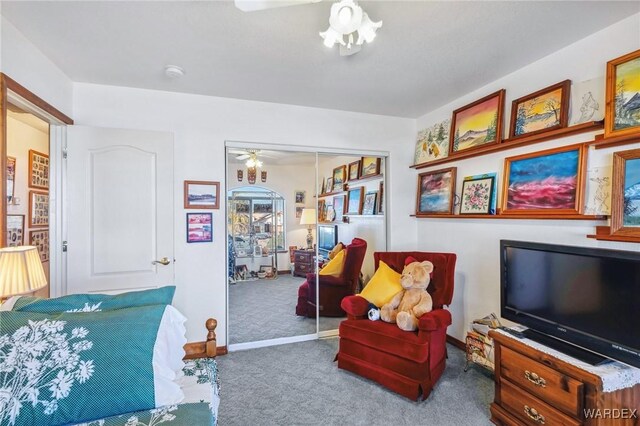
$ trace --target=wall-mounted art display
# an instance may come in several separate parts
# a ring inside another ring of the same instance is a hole
[[[304,204],[306,201],[306,191],[302,190],[296,190],[294,193],[295,203],[300,204]]]
[[[333,177],[328,177],[326,180],[326,185],[324,194],[325,193],[329,193],[333,192],[335,188],[334,183]]]
[[[571,88],[570,103],[569,125],[574,125],[591,121],[599,121],[604,119],[605,91],[604,76],[599,77],[577,83],[573,83]]]
[[[353,214],[358,215],[362,213],[362,208],[364,196],[364,187],[354,187],[356,188],[351,188],[348,192],[347,210],[345,214]]]
[[[29,233],[29,245],[37,247],[41,262],[45,262],[49,261],[49,229],[43,229],[41,230],[31,230]]]
[[[364,215],[371,215],[376,214],[376,204],[377,199],[378,191],[368,191],[365,195],[363,204],[362,213]]]
[[[605,123],[604,132],[606,137],[630,134],[640,131],[640,49],[612,60],[607,63],[606,102]]]
[[[7,225],[7,236],[6,247],[12,247],[24,245],[24,225],[25,215],[7,215],[6,219]]]
[[[502,89],[454,111],[452,121],[452,131],[450,135],[450,155],[460,152],[477,148],[486,145],[500,143],[502,135],[502,116],[504,105],[505,90]]]
[[[47,227],[49,224],[49,196],[47,192],[34,191],[30,191],[29,196],[29,221],[30,227]]]
[[[587,170],[585,185],[585,204],[584,215],[611,215],[611,198],[612,166],[607,166],[592,167]]]
[[[384,212],[384,183],[382,180],[379,185],[379,194],[378,207],[377,214],[383,214]]]
[[[187,243],[213,242],[212,213],[186,213],[187,239]]]
[[[362,178],[379,175],[380,174],[381,160],[379,157],[362,157],[360,161],[360,168],[359,177]]]
[[[334,208],[332,204],[326,204],[325,212],[325,221],[329,222],[333,222],[335,220],[336,216]]]
[[[580,214],[583,209],[582,198],[585,175],[586,154],[587,150],[583,144],[578,144],[505,158],[504,179],[502,197],[502,214],[574,214]]]
[[[455,167],[420,173],[418,177],[418,182],[416,206],[416,214],[452,214],[455,191],[456,167]]]
[[[326,207],[326,201],[324,200],[320,200],[318,201],[317,214],[317,222],[321,222],[325,221]]]
[[[16,160],[16,158],[8,156],[6,159],[7,163],[6,168],[6,186],[7,202],[12,203],[14,198],[15,184]]]
[[[304,208],[303,206],[296,206],[295,209],[295,215],[296,219],[300,219],[302,215],[302,212]]]
[[[432,126],[419,131],[417,137],[414,156],[414,164],[419,164],[447,157],[449,153],[449,145],[450,139],[449,134],[451,126],[451,119],[448,118]]]
[[[513,101],[511,110],[510,131],[510,137],[514,138],[536,134],[567,126],[568,118],[571,82],[569,79],[558,83],[517,99]]]
[[[346,196],[344,195],[333,196],[333,208],[335,212],[335,217],[336,221],[341,222],[343,221],[343,216],[345,212],[344,210],[346,201]]]
[[[611,235],[635,237],[640,237],[640,149],[634,149],[625,151],[615,152],[613,156],[613,171],[612,194],[611,217]]]
[[[463,180],[460,204],[460,214],[495,214],[496,200],[497,191],[496,188],[496,173],[485,174],[467,177]]]
[[[348,164],[348,171],[347,173],[348,175],[348,181],[356,180],[359,178],[360,160],[358,160]]]
[[[47,190],[49,189],[49,156],[46,154],[38,152],[34,150],[29,150],[29,187],[32,188]]]
[[[332,176],[333,180],[332,191],[343,191],[343,186],[346,181],[346,166],[342,165],[333,169],[333,174]]]
[[[184,183],[184,209],[219,209],[219,199],[220,183],[211,181],[192,181],[186,180]]]

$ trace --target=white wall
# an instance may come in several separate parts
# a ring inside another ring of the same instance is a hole
[[[394,226],[390,233],[390,248],[411,249],[415,246],[415,224],[408,218],[413,209],[413,193],[404,189],[407,179],[413,180],[413,173],[408,168],[413,154],[408,142],[415,137],[415,120],[320,109],[193,95],[79,83],[74,85],[74,118],[78,124],[95,126],[170,131],[175,134],[175,200],[182,200],[182,188],[184,179],[221,181],[224,188],[225,174],[224,140],[245,141],[327,148],[350,148],[356,150],[384,150],[390,152],[390,176],[389,183],[390,219]],[[188,341],[202,340],[204,333],[203,323],[209,316],[219,319],[218,338],[219,345],[226,345],[225,293],[226,289],[225,221],[224,204],[214,214],[214,244],[186,244],[184,240],[184,210],[181,202],[177,202],[175,210],[176,270],[176,306],[188,316]]]
[[[499,240],[506,239],[545,242],[581,246],[596,246],[629,250],[639,250],[638,244],[599,242],[585,237],[595,232],[595,226],[607,223],[591,221],[498,220],[416,219],[418,232],[418,249],[428,251],[441,251],[457,253],[458,258],[454,297],[451,308],[454,321],[448,333],[462,340],[470,321],[492,312],[499,314],[500,303],[499,294]],[[548,56],[419,118],[416,128],[421,129],[450,116],[453,110],[501,88],[506,88],[505,131],[508,131],[508,119],[512,100],[565,79],[570,78],[574,83],[601,76],[603,85],[607,61],[640,48],[640,14],[631,17]],[[594,135],[600,131],[529,146],[451,163],[458,168],[457,194],[461,189],[461,177],[486,172],[499,172],[498,189],[502,183],[503,161],[506,157],[562,145],[592,140]],[[612,152],[638,147],[634,145],[589,152],[589,167],[611,164]]]

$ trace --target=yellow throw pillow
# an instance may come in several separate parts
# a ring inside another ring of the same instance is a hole
[[[380,261],[378,269],[360,294],[365,299],[379,308],[390,301],[395,295],[403,289],[401,282],[401,274],[395,271],[382,261]]]
[[[343,249],[320,270],[319,275],[331,275],[336,277],[341,275],[344,267],[346,256],[346,250]]]

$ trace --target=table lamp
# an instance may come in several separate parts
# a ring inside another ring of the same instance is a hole
[[[23,295],[32,293],[46,286],[47,280],[37,248],[33,246],[19,246],[17,247],[6,247],[0,249],[0,302],[12,296]]]
[[[300,221],[300,225],[308,225],[308,234],[306,239],[307,245],[307,249],[313,249],[313,243],[312,228],[316,223],[316,209],[312,208],[303,208]]]

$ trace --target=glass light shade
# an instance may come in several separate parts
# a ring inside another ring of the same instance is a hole
[[[320,36],[324,39],[324,45],[329,48],[333,47],[335,43],[339,43],[340,45],[345,46],[346,45],[344,41],[343,36],[334,30],[330,27],[324,32],[319,32]]]
[[[47,281],[37,248],[33,246],[20,246],[18,247],[8,247],[0,249],[0,298],[6,298],[12,296],[29,294],[46,286]]]
[[[341,35],[349,34],[357,30],[361,24],[363,16],[363,11],[361,7],[355,4],[354,0],[344,0],[333,4],[331,8],[329,22],[331,28]]]
[[[362,24],[358,30],[358,39],[356,43],[358,45],[362,45],[365,41],[370,44],[376,36],[376,30],[382,26],[382,21],[375,22],[371,21],[367,14],[365,12],[362,20]]]
[[[300,225],[315,225],[316,223],[316,209],[312,208],[304,208],[301,215],[300,221]]]

